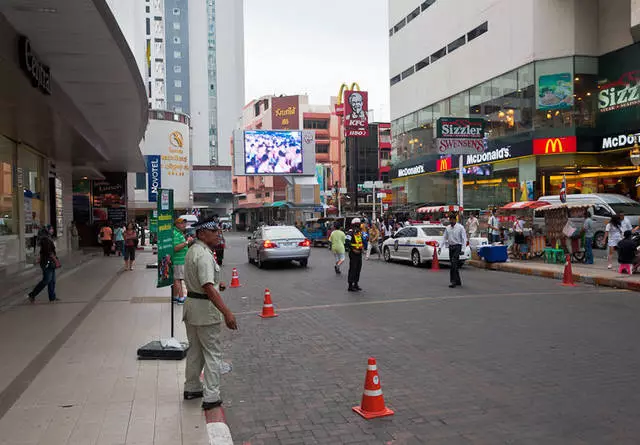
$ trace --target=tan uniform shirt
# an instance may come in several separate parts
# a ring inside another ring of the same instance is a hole
[[[202,241],[197,240],[188,250],[185,260],[185,282],[188,292],[192,292],[200,294],[205,294],[204,285],[211,283],[218,291],[221,278],[221,269],[214,260],[213,253]],[[187,298],[184,307],[183,321],[194,326],[200,326],[221,323],[223,319],[222,315],[210,300]]]

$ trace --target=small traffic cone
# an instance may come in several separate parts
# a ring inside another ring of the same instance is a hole
[[[263,318],[271,318],[279,316],[275,313],[271,298],[271,295],[269,289],[265,289],[264,301],[262,313],[258,315]]]
[[[571,259],[570,254],[567,254],[566,257],[564,270],[563,277],[562,286],[568,286],[575,287],[576,285],[573,280],[572,268],[571,263]]]
[[[238,273],[236,268],[233,268],[232,273],[232,278],[230,286],[232,288],[236,288],[241,286],[239,279]]]
[[[434,242],[433,247],[434,251],[433,254],[431,271],[439,271],[440,269],[438,255],[438,244]]]
[[[382,393],[381,384],[378,374],[376,361],[374,357],[369,357],[362,400],[360,406],[352,407],[353,411],[359,414],[366,419],[370,419],[382,417],[394,415],[394,411],[385,406],[384,398]]]

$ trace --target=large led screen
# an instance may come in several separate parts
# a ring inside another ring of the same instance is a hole
[[[245,175],[255,175],[302,174],[304,170],[303,162],[302,131],[270,131],[265,130],[261,131],[244,131]]]

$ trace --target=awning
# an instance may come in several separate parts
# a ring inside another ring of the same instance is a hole
[[[456,212],[460,212],[465,209],[456,205],[450,205],[448,206],[430,206],[418,208],[416,212],[421,214],[430,213],[437,213]]]
[[[510,210],[531,209],[535,209],[549,205],[549,203],[544,201],[524,201],[520,202],[512,202],[505,205],[499,210]]]

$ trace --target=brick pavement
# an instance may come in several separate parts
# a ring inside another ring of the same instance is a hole
[[[640,395],[637,310],[640,306],[636,293],[585,286],[566,290],[550,280],[464,268],[464,289],[448,289],[447,270],[437,273],[400,264],[365,261],[361,294],[347,294],[345,278],[334,275],[328,250],[314,248],[309,270],[289,266],[261,270],[246,264],[243,238],[230,234],[225,270],[229,280],[232,266],[238,267],[243,288],[225,291],[225,299],[238,314],[239,332],[225,332],[225,359],[233,363],[233,371],[222,379],[226,413],[236,444],[626,444],[639,443]],[[162,304],[164,294],[153,287],[154,270],[121,274],[0,421],[0,444],[158,444],[207,444],[200,403],[181,401],[184,362],[137,362],[136,347],[168,332],[168,304]],[[93,299],[88,283],[106,281],[119,265],[100,258],[94,267],[87,266],[68,292],[64,305],[19,306],[0,315],[0,327],[17,317],[24,324],[37,322],[51,336]],[[397,413],[392,417],[367,422],[350,410],[360,400],[368,355],[376,356],[386,401]],[[265,320],[258,318],[265,286],[270,288],[280,318]],[[22,346],[22,340],[5,330],[7,352]],[[42,349],[42,339],[25,343],[25,357]],[[178,323],[177,338],[184,339],[183,327]]]

